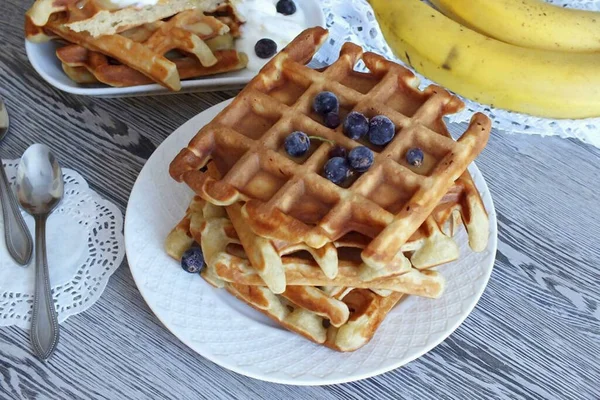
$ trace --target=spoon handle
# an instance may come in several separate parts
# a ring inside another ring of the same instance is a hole
[[[33,246],[32,239],[28,229],[25,223],[7,178],[4,166],[0,164],[0,200],[2,207],[6,245],[9,253],[16,262],[21,265],[26,266],[31,259]]]
[[[51,356],[56,347],[59,337],[59,333],[58,322],[50,287],[48,267],[46,253],[46,215],[35,216],[35,235],[36,239],[35,246],[35,251],[36,273],[31,336],[32,344],[35,352],[41,360],[46,360]]]

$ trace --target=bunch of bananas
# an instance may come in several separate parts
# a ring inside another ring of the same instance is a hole
[[[430,0],[442,13],[419,0],[369,0],[388,43],[399,58],[418,72],[457,93],[478,102],[513,111],[551,118],[583,118],[600,116],[600,12],[576,10],[555,6],[540,0]]]

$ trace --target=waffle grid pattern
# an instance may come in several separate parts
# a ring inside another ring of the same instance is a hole
[[[313,37],[324,33],[315,27],[300,36],[285,50],[273,59],[226,110],[201,130],[170,166],[173,178],[185,181],[193,190],[212,203],[224,205],[243,200],[247,201],[244,209],[253,230],[261,236],[292,242],[303,242],[316,249],[354,230],[374,239],[364,252],[375,260],[371,264],[363,252],[363,259],[378,269],[392,261],[404,243],[423,222],[450,187],[485,145],[489,131],[489,120],[484,115],[476,115],[468,130],[457,142],[435,131],[444,115],[459,110],[463,103],[443,89],[433,86],[422,92],[416,89],[418,82],[411,72],[372,53],[363,54],[359,46],[344,44],[339,60],[323,71],[316,71],[302,65],[307,53],[313,54],[323,38],[314,39],[315,47],[310,51],[298,51],[299,47]],[[352,140],[344,135],[341,127],[334,130],[324,127],[310,108],[314,95],[324,90],[334,91],[340,101],[342,118],[350,110],[362,112],[368,117],[382,114],[390,118],[397,127],[396,137],[384,148],[371,147],[376,155],[373,166],[347,187],[339,187],[320,175],[332,145],[324,141],[310,151],[308,158],[299,162],[288,157],[282,149],[285,137],[294,130],[300,130],[350,149],[367,143]],[[404,160],[405,151],[414,146],[422,147],[431,166],[424,175],[414,172]],[[200,170],[212,158],[224,178],[217,182]],[[354,71],[354,67],[361,58],[371,72],[367,74]]]

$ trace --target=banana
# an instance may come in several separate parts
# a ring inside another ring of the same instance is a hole
[[[600,53],[567,53],[523,48],[492,39],[460,25],[419,0],[370,0],[385,38],[398,57],[418,72],[457,93],[478,102],[509,110],[551,118],[580,118],[600,116]]]
[[[540,0],[430,0],[439,10],[456,21],[479,32],[502,41],[524,47],[563,51],[585,52],[600,51],[600,12],[571,9],[553,5]]]

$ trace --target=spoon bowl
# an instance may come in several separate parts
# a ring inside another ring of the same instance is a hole
[[[51,291],[46,253],[46,221],[48,216],[59,203],[63,196],[64,186],[60,164],[47,146],[40,144],[34,144],[27,149],[20,160],[17,173],[17,197],[23,208],[35,218],[35,256],[36,272],[33,310],[31,332],[31,338],[33,349],[40,359],[45,360],[49,358],[54,351],[58,342],[59,334],[58,321]]]
[[[57,206],[62,198],[64,190],[64,185],[62,177],[62,172],[57,160],[48,147],[42,144],[34,144],[28,148],[21,158],[18,168],[17,175],[17,196],[20,203],[24,210],[33,216],[39,215],[48,214]]]

